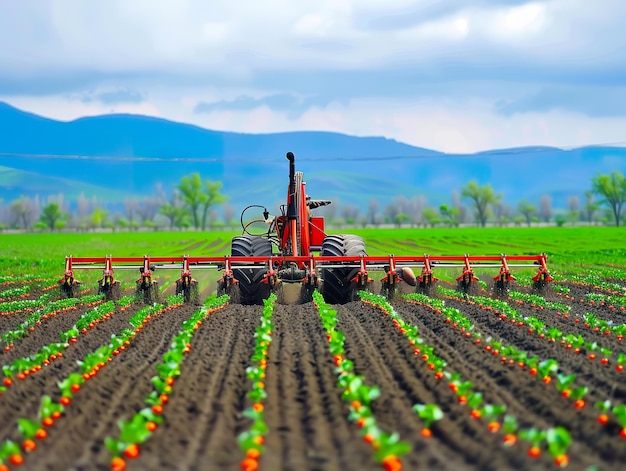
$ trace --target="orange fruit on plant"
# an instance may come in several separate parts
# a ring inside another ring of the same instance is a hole
[[[9,463],[15,466],[20,466],[24,463],[24,459],[22,455],[20,454],[11,454],[9,458]]]
[[[256,471],[258,468],[258,461],[250,458],[245,458],[247,459],[242,460],[240,464],[241,469],[244,471]]]
[[[383,468],[387,471],[401,471],[402,469],[402,463],[398,457],[394,455],[390,455],[386,457],[385,457],[382,462]]]
[[[31,452],[35,450],[37,446],[35,441],[31,439],[27,439],[22,442],[22,449],[26,452]]]
[[[260,452],[258,449],[254,448],[249,448],[246,453],[246,457],[251,459],[258,460],[260,456]]]
[[[126,463],[125,460],[120,457],[116,457],[112,459],[110,466],[111,471],[125,471],[126,467]]]
[[[126,447],[126,448],[123,453],[125,457],[130,459],[134,459],[138,457],[140,452],[139,446],[136,444],[131,444]]]
[[[540,456],[541,454],[541,448],[537,446],[532,446],[528,451],[528,456],[532,458],[536,458]]]

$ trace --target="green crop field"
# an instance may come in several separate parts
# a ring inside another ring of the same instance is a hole
[[[583,266],[608,265],[626,266],[626,227],[549,227],[545,228],[483,228],[389,229],[347,229],[346,232],[363,235],[368,252],[372,255],[421,255],[425,253],[432,255],[498,255],[502,253],[513,255],[548,254],[550,266],[563,271]],[[39,264],[57,266],[61,272],[65,255],[80,257],[112,255],[117,256],[180,256],[185,254],[215,256],[229,253],[231,238],[240,232],[118,232],[114,233],[53,233],[1,234],[0,271],[14,270],[17,266]]]

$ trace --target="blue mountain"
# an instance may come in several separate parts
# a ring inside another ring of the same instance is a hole
[[[566,206],[568,197],[582,194],[589,189],[591,177],[598,172],[606,173],[616,169],[626,173],[626,149],[617,147],[586,147],[569,150],[547,147],[529,147],[488,151],[471,154],[447,154],[406,144],[382,137],[358,137],[328,132],[295,132],[264,134],[248,134],[216,131],[148,116],[117,114],[83,118],[68,122],[57,121],[22,111],[0,101],[0,197],[6,201],[23,195],[47,195],[62,192],[70,198],[81,192],[87,197],[96,196],[115,204],[132,195],[139,197],[151,195],[159,184],[171,190],[183,175],[198,171],[204,178],[222,181],[232,204],[239,208],[249,204],[263,204],[273,209],[284,200],[287,188],[287,162],[284,156],[286,151],[295,152],[297,169],[304,171],[308,192],[315,198],[333,199],[366,209],[370,198],[377,198],[383,206],[400,194],[408,198],[423,194],[431,205],[450,203],[452,193],[473,178],[483,184],[490,183],[512,205],[524,198],[536,203],[543,194],[552,195],[554,207]]]

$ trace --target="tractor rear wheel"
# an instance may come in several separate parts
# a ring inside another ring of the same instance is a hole
[[[322,284],[321,291],[326,302],[330,304],[343,304],[354,301],[358,299],[356,285],[350,281],[356,276],[359,271],[359,267],[347,267],[345,268],[328,268],[322,270]],[[359,236],[348,234],[341,235],[331,235],[324,238],[322,245],[321,256],[356,256],[367,255],[363,238]]]
[[[233,276],[238,282],[238,303],[246,305],[262,305],[264,299],[268,298],[271,292],[269,284],[263,283],[262,280],[267,272],[267,268],[266,264],[255,264],[254,268],[237,268],[233,267]],[[261,237],[243,235],[232,238],[231,249],[231,256],[266,256],[268,257],[272,255],[272,244],[268,239]]]

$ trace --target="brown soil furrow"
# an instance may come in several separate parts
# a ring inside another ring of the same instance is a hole
[[[93,308],[80,307],[75,310],[63,312],[51,318],[41,321],[41,325],[36,326],[33,332],[28,332],[28,335],[16,341],[14,348],[7,352],[0,353],[0,363],[4,365],[12,363],[15,359],[27,357],[38,352],[42,347],[51,343],[61,341],[60,334],[70,329],[81,316]]]
[[[545,339],[541,339],[535,334],[527,334],[527,327],[519,327],[501,319],[493,313],[481,309],[475,305],[470,305],[454,300],[446,300],[446,305],[460,310],[469,319],[480,324],[480,329],[485,335],[505,339],[507,343],[542,359],[553,358],[558,361],[563,372],[577,374],[579,382],[590,387],[590,400],[604,400],[611,397],[621,403],[626,402],[626,374],[618,373],[612,368],[601,365],[598,360],[591,362],[584,354],[576,354],[571,350],[566,349],[559,343],[551,343]],[[599,391],[605,391],[607,395],[594,396]]]
[[[2,335],[17,328],[20,324],[26,320],[30,313],[21,312],[17,313],[8,315],[0,315],[0,335]],[[3,349],[0,353],[0,358],[2,358],[4,351]]]
[[[477,467],[481,469],[522,469],[529,464],[517,454],[502,449],[498,437],[488,433],[484,426],[470,418],[468,409],[461,406],[443,381],[435,381],[433,373],[419,357],[414,355],[407,339],[393,327],[391,321],[380,310],[358,303],[352,303],[339,309],[339,327],[346,335],[346,355],[354,361],[357,374],[363,374],[369,383],[380,385],[381,397],[372,404],[373,412],[384,429],[398,432],[402,438],[412,445],[413,451],[406,459],[407,468],[464,469]],[[417,403],[437,403],[447,416],[433,426],[433,438],[426,440],[419,435],[423,424],[411,407]]]
[[[182,372],[174,387],[174,391],[164,413],[164,422],[145,444],[137,464],[140,469],[200,469],[204,470],[238,469],[238,463],[242,456],[236,441],[237,432],[243,419],[241,413],[248,388],[248,382],[245,371],[254,348],[253,333],[260,319],[260,310],[257,306],[248,307],[233,304],[208,316],[193,338],[191,352],[182,366]]]
[[[436,347],[436,353],[448,361],[451,369],[455,369],[460,362],[468,364],[465,368],[477,389],[483,392],[486,402],[507,405],[507,413],[517,417],[521,427],[538,427],[544,429],[558,425],[566,425],[577,441],[570,450],[571,459],[581,465],[589,466],[603,459],[597,455],[604,454],[604,459],[619,452],[615,447],[616,442],[603,442],[604,449],[597,446],[591,448],[586,444],[598,441],[604,434],[600,427],[593,424],[597,416],[589,406],[581,411],[574,408],[569,400],[562,398],[553,385],[546,385],[538,378],[532,376],[526,371],[521,372],[517,365],[505,365],[496,357],[445,323],[445,318],[423,307],[407,305],[398,305],[398,311],[404,319],[419,328],[427,343]],[[578,424],[587,424],[583,428]]]
[[[58,390],[57,383],[77,369],[76,361],[81,360],[87,354],[95,350],[107,341],[112,333],[117,333],[129,326],[128,319],[135,313],[138,306],[123,312],[116,312],[112,318],[99,324],[85,335],[81,335],[78,343],[72,345],[63,352],[64,356],[52,362],[49,366],[45,366],[38,372],[31,375],[22,381],[16,380],[10,388],[0,398],[0,440],[9,436],[15,431],[17,419],[21,417],[36,418],[41,397],[45,394],[58,398]]]
[[[318,314],[311,303],[304,306],[293,306],[277,305],[273,317],[275,324],[273,342],[270,347],[267,374],[266,420],[270,431],[267,437],[267,453],[262,457],[261,464],[264,469],[305,470],[316,471],[381,469],[372,459],[372,450],[359,437],[357,427],[347,419],[349,409],[341,398],[341,391],[336,385],[333,360],[329,350],[325,332]]]
[[[65,416],[55,426],[55,430],[43,444],[42,450],[28,460],[29,469],[46,470],[72,469],[77,470],[109,470],[110,456],[104,445],[105,436],[119,437],[118,420],[129,420],[135,412],[146,406],[143,400],[154,389],[149,379],[156,374],[154,366],[169,347],[170,340],[183,321],[191,316],[191,311],[185,306],[162,314],[148,322],[127,348],[92,379],[84,384],[67,409]]]

